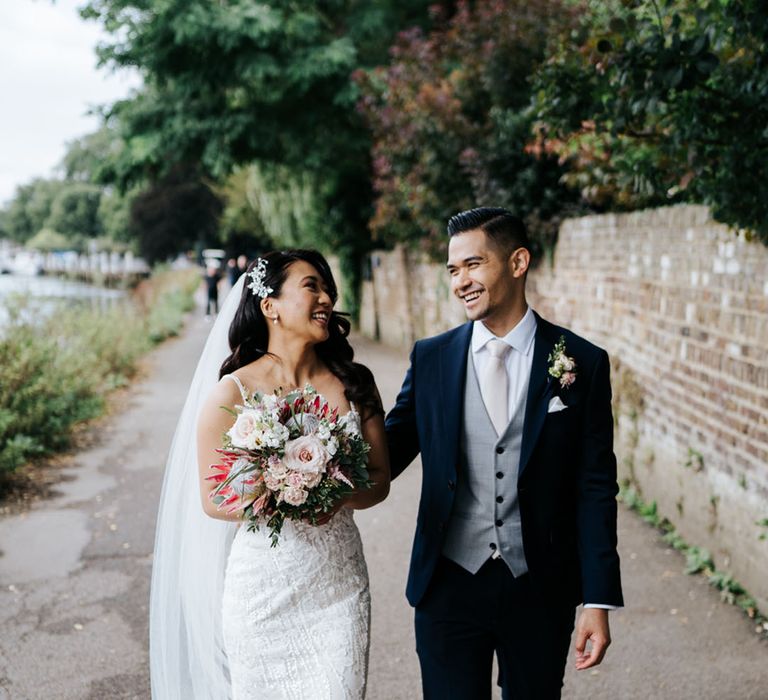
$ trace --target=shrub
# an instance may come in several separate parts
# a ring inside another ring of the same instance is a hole
[[[30,305],[16,299],[7,305],[8,320],[0,336],[0,474],[10,472],[31,459],[65,448],[70,442],[74,425],[99,415],[104,408],[106,394],[114,388],[125,385],[136,372],[138,359],[155,344],[180,331],[185,313],[193,307],[193,294],[199,283],[198,271],[161,271],[147,283],[142,304],[124,302],[104,311],[79,308],[62,308],[42,319],[36,318]]]

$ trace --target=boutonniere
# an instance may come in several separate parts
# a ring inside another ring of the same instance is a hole
[[[569,388],[576,380],[576,364],[573,358],[566,354],[565,342],[565,338],[562,334],[560,338],[549,355],[548,360],[549,364],[548,371],[549,376],[559,380],[561,388]]]

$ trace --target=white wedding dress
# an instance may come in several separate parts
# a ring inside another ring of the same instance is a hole
[[[343,510],[322,527],[286,521],[277,546],[273,548],[267,528],[248,533],[247,526],[208,517],[200,506],[196,429],[200,408],[218,380],[218,370],[230,351],[227,335],[247,278],[243,275],[228,295],[210,333],[193,378],[168,457],[157,523],[150,606],[150,657],[152,700],[358,700],[365,695],[369,639],[370,598],[368,576],[359,534],[351,510]],[[353,406],[351,416],[359,418]]]
[[[272,547],[267,527],[249,532],[244,524],[237,531],[228,557],[224,581],[222,627],[233,700],[356,700],[365,696],[369,641],[370,601],[368,575],[359,533],[350,509],[342,509],[325,525],[317,526],[291,521],[284,523],[277,546]],[[243,394],[244,389],[233,375]]]

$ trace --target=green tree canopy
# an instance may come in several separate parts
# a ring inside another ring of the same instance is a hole
[[[50,213],[46,221],[46,227],[54,230],[66,237],[74,239],[78,237],[94,238],[100,235],[102,231],[99,210],[102,193],[101,189],[97,186],[84,183],[64,183],[51,204]]]
[[[300,222],[301,240],[338,253],[347,261],[346,272],[357,275],[356,259],[371,245],[367,227],[372,198],[369,160],[370,138],[355,108],[359,93],[351,77],[354,69],[384,61],[393,36],[400,27],[425,21],[428,0],[383,0],[372,4],[351,0],[316,1],[198,0],[91,0],[82,12],[85,17],[98,20],[115,39],[99,49],[103,65],[136,67],[144,77],[145,89],[133,98],[116,103],[104,116],[121,136],[121,147],[105,176],[122,185],[144,179],[155,181],[177,162],[198,164],[203,175],[222,182],[236,166],[255,163],[262,169],[279,168],[283,178],[270,184],[270,192],[278,201],[288,194],[277,191],[283,182],[291,189],[296,181],[320,183],[312,195],[319,211],[309,220]]]
[[[537,152],[556,155],[570,163],[569,179],[593,205],[606,208],[631,208],[686,200],[708,204],[720,221],[754,230],[768,242],[768,16],[768,4],[759,0],[630,0],[603,2],[588,0],[582,3],[581,26],[561,36],[545,68],[537,75],[539,126]]]
[[[28,183],[18,186],[12,199],[6,208],[4,222],[6,234],[12,239],[20,243],[27,241],[44,227],[51,213],[53,202],[64,186],[61,180],[37,178]]]
[[[533,122],[531,78],[545,57],[548,36],[557,35],[574,21],[566,6],[556,0],[533,3],[518,0],[488,3],[457,2],[455,12],[436,15],[437,25],[429,34],[416,29],[402,34],[394,48],[390,65],[357,75],[363,94],[360,106],[374,135],[373,158],[377,199],[372,228],[384,241],[412,241],[442,255],[445,241],[445,222],[456,211],[479,205],[505,205],[527,219],[539,248],[548,246],[557,227],[558,215],[577,198],[559,183],[562,171],[554,157],[537,158],[526,150]]]
[[[131,204],[130,231],[132,237],[137,243],[140,254],[151,264],[167,260],[180,252],[216,239],[218,220],[222,208],[221,201],[201,179],[195,168],[178,165],[147,189],[135,196]]]

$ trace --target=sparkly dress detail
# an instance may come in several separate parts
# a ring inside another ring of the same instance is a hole
[[[222,616],[224,640],[229,666],[233,700],[354,700],[364,698],[368,665],[370,598],[368,575],[359,532],[354,522],[352,510],[343,509],[325,525],[317,526],[291,521],[285,521],[277,547],[272,547],[267,527],[252,532],[241,526],[234,538],[225,573]],[[235,376],[230,375],[244,394],[245,389]],[[353,406],[350,413],[359,418]]]

